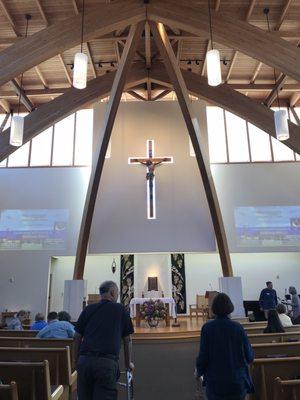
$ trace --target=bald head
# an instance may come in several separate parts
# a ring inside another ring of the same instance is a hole
[[[99,290],[101,298],[102,299],[109,300],[115,302],[117,302],[119,294],[119,290],[117,285],[115,282],[111,281],[105,281],[100,285]]]

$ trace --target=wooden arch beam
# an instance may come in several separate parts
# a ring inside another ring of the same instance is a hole
[[[235,19],[227,15],[218,13],[212,10],[213,34],[215,41],[247,55],[279,70],[285,74],[300,82],[300,49],[291,43],[272,34],[264,31],[246,22]],[[203,8],[193,4],[183,4],[181,0],[152,0],[147,7],[148,9],[147,13],[148,19],[157,22],[161,22],[166,25],[172,25],[184,31],[197,35],[206,35],[208,38],[210,30],[208,13]]]
[[[197,119],[194,114],[186,85],[170,42],[164,27],[162,24],[151,23],[150,26],[152,32],[157,46],[163,59],[167,72],[174,87],[177,97],[195,153],[199,170],[202,180],[213,225],[219,253],[223,274],[226,277],[233,276],[233,272],[228,244],[217,194],[210,168],[208,156],[203,136],[200,134],[200,130]]]
[[[183,77],[185,81],[188,90],[191,94],[204,99],[210,103],[223,108],[228,111],[246,120],[261,129],[275,138],[276,136],[274,121],[274,112],[265,106],[236,91],[226,84],[223,84],[216,87],[209,86],[206,78],[192,72],[182,70]],[[157,63],[152,68],[150,72],[150,77],[153,82],[166,85],[171,85],[170,79],[162,63]],[[293,150],[300,154],[300,127],[290,121],[289,122],[290,138],[283,143]]]
[[[83,107],[100,99],[109,96],[115,76],[116,72],[112,72],[99,77],[88,82],[86,89],[80,90],[73,88],[68,89],[64,94],[41,106],[33,112],[29,114],[25,117],[24,128],[24,144],[31,140],[40,133],[57,122]],[[140,63],[136,63],[130,70],[127,78],[126,89],[133,87],[145,82],[146,78],[145,66]],[[19,148],[9,145],[10,127],[0,135],[0,161],[3,160]]]
[[[15,44],[0,52],[0,86],[27,70],[58,54],[79,44],[81,39],[81,14],[76,14],[66,19],[56,23],[34,34],[15,43]],[[103,35],[139,22],[145,19],[145,7],[140,1],[132,0],[121,0],[116,3],[102,4],[93,8],[85,13],[85,19],[83,40],[85,42],[95,37],[103,36]]]

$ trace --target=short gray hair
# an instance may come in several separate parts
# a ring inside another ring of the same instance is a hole
[[[106,281],[102,283],[99,288],[100,295],[102,295],[108,293],[111,289],[116,288],[118,288],[117,284],[113,281]]]

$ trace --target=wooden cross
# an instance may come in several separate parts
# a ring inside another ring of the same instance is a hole
[[[129,164],[139,164],[147,166],[146,182],[147,180],[147,219],[156,219],[156,209],[155,186],[155,168],[162,164],[168,164],[173,163],[173,157],[154,157],[154,140],[147,140],[147,155],[144,159],[140,157],[138,158],[129,157]]]

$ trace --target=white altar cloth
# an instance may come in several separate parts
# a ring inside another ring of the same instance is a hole
[[[170,316],[173,316],[171,317],[176,318],[176,306],[175,302],[173,298],[164,297],[162,298],[135,298],[131,299],[130,304],[130,314],[131,318],[134,318],[136,315],[136,305],[138,304],[142,304],[147,301],[153,300],[154,301],[159,300],[163,302],[165,304],[169,304],[170,312]]]

